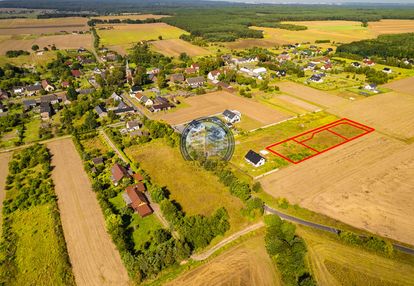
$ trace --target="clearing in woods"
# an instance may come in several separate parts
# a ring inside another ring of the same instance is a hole
[[[91,186],[89,179],[84,170],[82,162],[71,139],[64,139],[47,144],[53,156],[52,163],[54,167],[52,175],[58,200],[63,228],[76,282],[78,286],[87,285],[128,285],[128,275],[123,265],[119,254],[106,231],[105,223],[103,215]]]
[[[225,109],[236,110],[242,113],[242,119],[244,113],[250,118],[258,122],[259,125],[256,128],[275,123],[291,117],[293,114],[286,112],[277,111],[265,105],[250,99],[245,98],[223,91],[216,92],[200,95],[185,99],[185,103],[190,107],[178,109],[177,111],[165,113],[159,113],[154,116],[154,118],[163,120],[173,125],[183,124],[197,118],[219,114],[221,114]]]
[[[167,40],[155,41],[151,43],[155,50],[167,56],[171,56],[176,57],[180,56],[181,53],[185,53],[192,57],[199,56],[203,56],[211,54],[211,52],[203,48],[182,40],[180,39],[171,39]]]
[[[405,255],[403,259],[397,258],[391,259],[357,247],[345,244],[331,235],[300,226],[297,226],[297,233],[305,240],[307,247],[309,260],[312,267],[315,278],[319,285],[342,286],[360,285],[373,286],[383,286],[414,285],[414,258]]]
[[[267,253],[264,244],[264,237],[262,234],[250,238],[234,247],[226,251],[202,265],[185,273],[175,280],[166,284],[170,286],[181,285],[197,286],[220,285],[249,285],[278,286],[282,285],[276,267]]]

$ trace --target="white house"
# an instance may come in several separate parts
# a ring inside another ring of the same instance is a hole
[[[377,90],[377,85],[375,84],[367,84],[364,88],[367,90],[372,91],[376,93],[380,92]]]
[[[187,78],[187,83],[190,87],[195,88],[200,87],[204,85],[205,81],[204,77],[200,76],[198,77]]]
[[[208,79],[214,82],[214,81],[218,81],[219,76],[221,75],[220,71],[216,70],[212,70],[214,71],[209,72],[208,77]]]
[[[135,95],[139,102],[145,106],[148,107],[152,106],[154,104],[153,100],[152,100],[146,96],[140,93],[138,93]]]
[[[131,120],[126,123],[126,127],[129,132],[134,131],[140,129],[140,125],[141,125],[139,121],[135,120]]]
[[[233,110],[234,111],[228,110],[226,109],[223,113],[224,119],[228,122],[232,124],[239,122],[240,122],[241,118],[241,113],[239,111]]]
[[[257,68],[252,71],[254,76],[259,77],[257,78],[262,79],[262,75],[266,74],[267,72],[266,68],[262,67],[258,67],[260,68]]]
[[[115,92],[109,97],[112,99],[116,101],[122,101],[122,97],[120,96]]]
[[[247,162],[255,167],[259,167],[265,164],[266,160],[266,159],[259,154],[253,151],[254,150],[249,150],[247,154],[245,155],[245,159]]]
[[[387,67],[386,67],[382,70],[384,73],[391,74],[392,73],[392,69]]]

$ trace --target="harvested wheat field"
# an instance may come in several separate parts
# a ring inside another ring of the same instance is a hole
[[[2,220],[2,211],[3,201],[5,197],[5,190],[6,180],[8,173],[8,164],[12,156],[12,152],[7,152],[9,153],[1,153],[0,156],[0,230],[1,232]]]
[[[300,107],[308,111],[314,112],[322,110],[320,108],[307,102],[301,100],[297,98],[292,97],[292,96],[285,95],[281,95],[277,97],[282,100]]]
[[[388,237],[414,245],[414,175],[414,144],[408,145],[398,140],[374,132],[296,165],[292,165],[261,179],[264,190],[275,197],[286,197],[291,203],[298,203],[302,206],[357,227]]]
[[[287,44],[290,42],[281,40],[279,39],[268,38],[264,39],[239,39],[233,42],[229,42],[224,44],[227,48],[232,49],[245,49],[257,47],[270,48],[272,48],[281,44]]]
[[[52,163],[54,167],[52,175],[58,200],[63,228],[68,250],[74,273],[77,286],[88,285],[128,285],[128,275],[121,261],[119,254],[106,231],[104,218],[97,201],[96,196],[92,189],[90,181],[83,168],[82,162],[71,139],[64,139],[47,144],[53,156]]]
[[[31,46],[37,44],[40,48],[47,47],[54,45],[59,49],[76,49],[80,47],[88,48],[92,48],[92,36],[89,34],[68,34],[66,35],[61,35],[43,36],[35,38],[21,39],[11,39],[0,42],[0,53],[1,55],[5,54],[8,50],[24,50],[31,51]]]
[[[397,20],[393,19],[391,20],[387,19],[376,22],[370,22],[369,25],[369,29],[372,33],[376,35],[385,34],[392,34],[405,33],[414,32],[414,20]]]
[[[126,20],[124,19],[138,20],[155,19],[159,19],[167,17],[171,17],[168,15],[163,15],[145,14],[127,14],[123,15],[107,15],[105,16],[93,17],[93,19],[99,19],[104,20],[115,19]]]
[[[168,40],[155,41],[151,43],[155,50],[167,56],[178,57],[181,53],[185,53],[191,57],[198,56],[203,56],[211,54],[211,52],[203,48],[182,40],[180,39],[172,39]]]
[[[268,255],[264,246],[264,237],[261,235],[250,238],[244,242],[228,250],[195,269],[188,271],[175,280],[166,284],[171,286],[176,285],[182,285],[195,286],[199,285],[208,286],[208,285],[215,286],[221,285],[236,286],[246,285],[277,286],[282,285],[276,271],[271,259]]]
[[[391,92],[389,93],[381,94],[358,101],[352,102],[342,106],[333,108],[329,111],[337,115],[363,122],[368,125],[375,128],[380,131],[392,136],[405,140],[407,140],[414,137],[414,118],[413,114],[414,110],[414,96],[402,93]]]
[[[394,81],[390,83],[383,85],[383,87],[391,89],[397,92],[406,93],[412,95],[414,95],[414,77],[410,77],[405,79]]]
[[[250,118],[259,122],[263,126],[278,122],[291,117],[291,114],[279,112],[273,109],[255,101],[228,93],[229,92],[219,91],[185,99],[185,103],[189,105],[189,107],[180,109],[174,112],[159,113],[154,116],[157,119],[161,119],[173,125],[183,124],[195,119],[202,117],[220,114],[226,109],[237,110],[246,115]]]
[[[48,34],[61,32],[63,31],[71,33],[73,31],[85,31],[89,30],[87,23],[88,19],[81,17],[70,17],[66,18],[37,19],[30,18],[6,19],[0,20],[0,35],[6,35],[29,34]]]
[[[347,102],[346,100],[340,97],[321,91],[297,83],[291,82],[282,82],[277,85],[281,91],[288,94],[301,99],[320,106],[323,107],[327,107],[338,106],[343,104]]]
[[[331,236],[325,234],[305,227],[297,226],[297,233],[305,240],[307,246],[309,259],[313,269],[313,274],[319,285],[340,286],[362,285],[367,286],[381,286],[414,285],[414,266],[411,261],[391,259],[360,248],[347,245]]]

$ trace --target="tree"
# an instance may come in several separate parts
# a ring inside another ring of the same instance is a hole
[[[67,97],[70,101],[74,101],[77,100],[78,94],[73,86],[74,85],[72,85],[68,87],[67,93]]]
[[[39,50],[39,46],[37,44],[33,44],[35,45],[32,45],[31,49],[34,51],[35,51]]]

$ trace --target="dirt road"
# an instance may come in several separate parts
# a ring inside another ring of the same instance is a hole
[[[65,139],[49,143],[48,147],[53,155],[52,162],[54,169],[52,175],[58,200],[63,228],[77,286],[104,285],[129,285],[128,276],[120,258],[119,254],[106,231],[104,219],[95,195],[91,188],[91,184],[89,179],[84,171],[82,162],[71,139]]]

